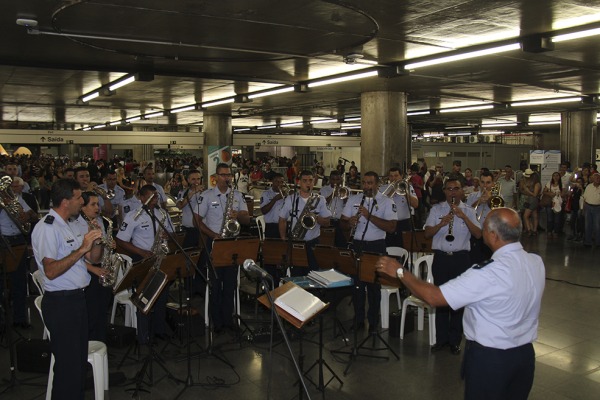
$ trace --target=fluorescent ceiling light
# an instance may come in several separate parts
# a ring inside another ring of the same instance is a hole
[[[551,38],[552,42],[561,42],[575,39],[598,35],[600,35],[600,28],[591,29],[577,32],[560,35],[555,36]]]
[[[321,124],[334,123],[338,123],[338,120],[336,119],[325,119],[321,120],[313,120],[309,122],[314,125]]]
[[[542,121],[530,122],[527,124],[531,126],[540,125],[546,125],[555,124],[559,124],[562,122],[559,120],[549,120],[547,121]]]
[[[465,125],[461,126],[447,126],[446,129],[472,129],[473,127],[473,125]]]
[[[99,91],[95,91],[91,93],[82,97],[82,101],[85,102],[89,102],[89,101],[98,97],[99,97],[100,94]]]
[[[302,126],[305,124],[301,121],[297,122],[284,123],[280,124],[280,127],[289,127]]]
[[[164,116],[164,112],[162,111],[158,111],[160,112],[155,112],[147,114],[146,114],[142,117],[147,118],[151,118],[155,117]]]
[[[118,81],[108,87],[110,91],[113,91],[119,88],[131,83],[135,81],[135,77],[136,76],[132,75],[127,78],[123,80]]]
[[[349,125],[347,126],[343,126],[339,129],[345,130],[356,129],[361,129],[361,125]]]
[[[505,132],[503,131],[493,130],[495,131],[482,131],[477,134],[482,135],[495,135],[502,134]]]
[[[583,97],[577,96],[575,97],[558,98],[552,99],[535,100],[519,101],[511,103],[510,104],[511,107],[530,106],[535,105],[539,105],[554,104],[570,102],[577,102],[582,100]]]
[[[447,136],[471,136],[471,132],[453,132],[451,133],[447,133]]]
[[[483,128],[504,127],[518,126],[516,122],[507,122],[505,123],[485,123],[480,126]]]
[[[475,51],[449,56],[418,62],[406,64],[404,67],[405,70],[415,69],[428,66],[451,62],[494,54],[520,49],[520,44],[518,43],[511,44]]]
[[[92,129],[97,129],[106,127],[106,124],[100,124],[93,126]]]
[[[472,106],[458,107],[442,109],[440,109],[440,113],[459,112],[463,112],[480,110],[491,109],[493,108],[493,104],[486,104],[484,105],[478,105]]]
[[[177,108],[171,109],[169,113],[174,114],[182,112],[196,110],[196,106],[195,104],[193,105],[184,106]]]
[[[141,116],[135,116],[137,117],[133,117],[125,119],[125,122],[132,122],[136,121],[141,120]]]
[[[123,122],[120,120],[116,121],[114,121],[109,123],[109,126],[114,126],[119,125]]]
[[[225,104],[232,103],[234,102],[234,98],[232,97],[233,98],[229,98],[221,100],[220,100],[204,103],[201,106],[201,107],[206,108],[210,107]]]
[[[344,122],[348,122],[359,121],[361,120],[361,117],[349,117],[344,119]]]
[[[407,112],[407,116],[427,115],[429,115],[431,113],[430,110],[424,110],[422,111],[417,111]]]
[[[359,79],[377,76],[377,70],[374,71],[364,72],[356,74],[319,81],[315,82],[308,83],[309,88],[327,85],[341,82]]]
[[[238,128],[233,130],[235,131],[233,132],[251,131],[251,128]]]
[[[348,133],[346,132],[333,132],[329,134],[331,135],[329,136],[339,136],[348,135]]]
[[[289,86],[291,87],[287,87],[279,88],[263,92],[254,94],[249,94],[248,97],[249,99],[253,99],[268,96],[275,95],[283,93],[292,92],[294,91],[294,86]]]
[[[274,125],[267,125],[261,126],[257,126],[257,129],[270,129],[275,128],[278,126],[273,124]]]
[[[83,128],[82,130],[85,131],[90,131],[92,128],[88,126],[88,127]]]
[[[442,133],[424,133],[423,136],[424,138],[437,137],[442,137],[445,135]]]

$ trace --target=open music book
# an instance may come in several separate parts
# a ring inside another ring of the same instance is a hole
[[[318,271],[309,271],[308,278],[317,282],[321,285],[325,287],[331,288],[336,287],[348,286],[352,284],[352,278],[333,269],[328,270]]]
[[[304,322],[305,321],[313,316],[326,306],[326,304],[309,292],[295,285],[292,288],[275,299],[275,305],[279,307],[300,321]]]

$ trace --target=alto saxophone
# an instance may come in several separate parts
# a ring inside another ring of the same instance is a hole
[[[223,220],[220,232],[221,234],[221,238],[228,238],[236,236],[239,234],[241,227],[239,222],[235,219],[230,217],[230,213],[233,211],[234,199],[235,194],[233,189],[228,182],[228,186],[230,190],[229,195],[228,193],[225,209],[223,215]]]
[[[311,193],[301,213],[298,217],[298,220],[291,233],[292,238],[295,240],[303,240],[307,232],[315,228],[317,224],[316,216],[314,212],[320,201],[320,196],[314,193]]]
[[[116,281],[119,271],[124,267],[126,263],[119,253],[116,253],[114,249],[114,240],[112,236],[113,224],[112,219],[103,216],[101,217],[108,223],[108,227],[105,238],[103,238],[106,245],[103,250],[103,254],[101,262],[101,268],[108,271],[98,278],[100,283],[103,287],[113,287]]]

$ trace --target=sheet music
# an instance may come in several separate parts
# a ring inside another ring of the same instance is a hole
[[[303,322],[315,315],[320,310],[325,307],[325,303],[312,294],[297,286],[293,286],[290,290],[278,297],[275,301],[276,305],[299,320]]]

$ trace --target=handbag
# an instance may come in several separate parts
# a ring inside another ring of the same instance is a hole
[[[547,193],[542,193],[541,197],[540,195],[540,200],[539,205],[542,207],[551,207],[553,198],[554,197],[552,193],[546,194]]]

